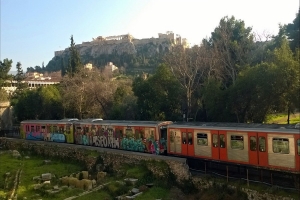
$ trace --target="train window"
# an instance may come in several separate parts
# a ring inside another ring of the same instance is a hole
[[[36,126],[36,132],[39,132],[40,130],[40,126]]]
[[[259,137],[259,151],[261,152],[265,152],[266,150],[266,144],[265,137]]]
[[[231,135],[231,147],[232,149],[236,149],[243,150],[244,148],[244,141],[243,136],[233,135]]]
[[[256,151],[257,144],[256,137],[255,136],[251,136],[250,139],[250,150],[252,151]]]
[[[218,147],[218,135],[217,134],[213,134],[213,145],[214,147]]]
[[[70,134],[71,131],[70,130],[71,125],[66,125],[66,133],[69,134]]]
[[[128,128],[125,130],[125,134],[127,138],[133,138],[133,131],[130,127],[130,129]]]
[[[59,127],[59,133],[64,133],[64,127]]]
[[[76,132],[77,134],[81,134],[81,127],[76,127]]]
[[[35,132],[35,130],[34,126],[31,126],[30,132]]]
[[[87,134],[89,131],[89,127],[84,127],[84,134]]]
[[[203,133],[197,133],[197,145],[206,146],[208,146],[208,143],[207,134]]]
[[[53,132],[58,132],[58,130],[57,126],[53,126]]]
[[[188,144],[192,145],[193,144],[192,133],[188,133]]]
[[[289,154],[289,140],[285,138],[273,138],[273,151],[274,153]]]
[[[182,144],[186,144],[187,143],[187,139],[186,134],[184,131],[182,134]]]
[[[224,134],[220,134],[220,146],[221,148],[225,148],[226,147],[225,138]]]
[[[41,126],[41,132],[45,133],[46,131],[46,127],[45,126]]]
[[[140,139],[141,138],[141,134],[139,129],[135,129],[135,139]]]
[[[297,142],[298,151],[298,155],[300,155],[300,139],[298,139]]]
[[[175,134],[174,131],[171,131],[170,136],[170,142],[173,143],[174,143],[175,138]]]

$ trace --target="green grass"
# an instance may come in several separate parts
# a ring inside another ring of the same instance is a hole
[[[166,199],[164,198],[168,197],[169,193],[170,190],[169,190],[165,188],[153,187],[154,188],[150,188],[147,192],[143,193],[135,198],[135,200],[147,200],[162,199]]]
[[[9,193],[13,186],[12,187],[12,183],[9,188],[5,189],[3,184],[5,179],[5,173],[10,172],[11,174],[11,183],[15,179],[15,175],[18,169],[23,169],[20,178],[20,183],[18,187],[17,193],[19,198],[27,197],[27,199],[40,199],[42,195],[42,199],[63,199],[75,193],[79,193],[83,191],[78,190],[74,190],[61,192],[54,195],[44,195],[44,193],[40,191],[34,190],[34,186],[37,182],[33,180],[33,176],[39,176],[44,173],[50,173],[55,175],[55,178],[51,178],[51,188],[59,183],[58,178],[63,176],[67,176],[78,171],[82,170],[81,166],[75,163],[68,161],[62,162],[59,160],[51,159],[51,164],[43,164],[43,158],[34,156],[31,155],[29,159],[25,159],[23,156],[21,159],[13,158],[10,153],[5,153],[0,155],[1,164],[0,167],[0,182],[2,185],[0,183],[0,199],[6,197]],[[40,193],[40,196],[32,197],[33,196]]]
[[[287,118],[288,118],[287,114],[281,113],[277,113],[275,114],[271,114],[267,116],[266,123],[269,124],[275,123],[276,124],[287,124]],[[290,114],[290,124],[295,124],[300,122],[300,113],[296,113],[294,114]]]
[[[75,199],[78,200],[92,200],[90,199],[99,200],[97,199],[102,200],[113,200],[114,198],[112,197],[106,192],[102,190],[98,190],[98,191],[93,192],[83,196],[81,196]]]

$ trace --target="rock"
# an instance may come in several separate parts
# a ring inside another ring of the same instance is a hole
[[[44,181],[43,184],[51,184],[50,180],[46,181]]]
[[[59,190],[59,186],[58,185],[54,185],[56,186],[53,186],[54,191],[55,190]]]
[[[150,188],[153,187],[154,184],[153,183],[149,183],[145,185]]]
[[[4,175],[9,176],[10,176],[10,172],[8,172]]]
[[[35,176],[34,175],[33,180],[41,180],[41,177],[39,176]]]
[[[96,187],[97,184],[95,179],[93,179],[92,182],[93,187]]]
[[[34,190],[36,190],[42,187],[42,184],[37,184],[33,185]]]
[[[16,150],[13,150],[12,153],[13,157],[21,157],[20,153]]]
[[[83,176],[83,179],[88,179],[88,174],[89,176],[88,171],[83,171],[81,172]]]
[[[105,177],[107,173],[105,172],[98,172],[97,176],[97,180],[103,179]]]
[[[139,193],[139,189],[135,188],[134,188],[130,191],[134,194],[135,194]]]
[[[51,180],[51,173],[45,173],[44,175],[43,173],[41,177],[43,181],[46,181]]]
[[[133,184],[135,184],[138,180],[139,179],[127,178],[125,179],[124,180],[124,181],[131,182]]]
[[[31,158],[28,156],[23,157],[26,159],[27,159]]]
[[[51,162],[51,160],[44,160],[43,163],[46,164],[50,164]]]

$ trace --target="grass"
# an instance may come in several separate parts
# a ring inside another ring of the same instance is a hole
[[[170,190],[165,188],[155,187],[148,189],[147,192],[143,193],[135,198],[135,200],[145,200],[162,199],[166,199],[164,198],[168,197],[169,193]]]
[[[43,158],[35,156],[30,155],[30,158],[26,159],[23,157],[19,159],[13,158],[11,154],[7,153],[4,153],[0,155],[1,164],[0,167],[0,183],[0,199],[5,199],[10,192],[13,186],[13,182],[15,178],[15,175],[18,169],[21,169],[22,171],[20,178],[20,182],[17,190],[18,198],[26,197],[30,199],[41,198],[41,195],[45,199],[53,199],[55,196],[55,199],[63,199],[69,196],[74,193],[79,193],[82,191],[76,190],[66,191],[58,193],[54,195],[45,195],[42,190],[34,190],[34,186],[37,182],[33,180],[33,176],[39,176],[44,173],[50,173],[55,175],[55,178],[51,178],[51,188],[58,183],[58,178],[63,176],[67,176],[78,171],[82,170],[82,166],[75,163],[69,162],[71,161],[62,162],[59,160],[51,160],[51,164],[43,164]],[[5,173],[10,172],[10,184],[8,188],[5,188],[4,184],[5,180]],[[37,194],[39,194],[39,196],[32,197]],[[44,189],[50,189],[49,187]]]
[[[98,191],[93,192],[83,196],[81,196],[75,199],[78,200],[89,200],[93,199],[98,200],[96,199],[107,200],[113,200],[114,198],[110,196],[107,192],[102,190],[98,190]]]
[[[287,114],[279,113],[275,113],[277,114],[271,114],[267,116],[267,118],[266,123],[269,124],[275,123],[276,124],[287,124],[287,118],[288,118]],[[291,114],[290,115],[290,124],[295,124],[300,122],[300,113],[298,112],[299,113]]]

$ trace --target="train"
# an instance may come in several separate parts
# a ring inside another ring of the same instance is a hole
[[[63,119],[61,120],[26,120],[21,122],[20,129],[21,138],[28,140],[40,140],[52,142],[68,143],[80,145],[86,145],[156,154],[163,154],[169,156],[176,156],[197,159],[202,159],[219,162],[248,166],[265,169],[276,170],[300,174],[300,128],[290,125],[262,124],[222,123],[186,122],[158,121],[133,121],[90,119],[79,120],[75,119]]]

